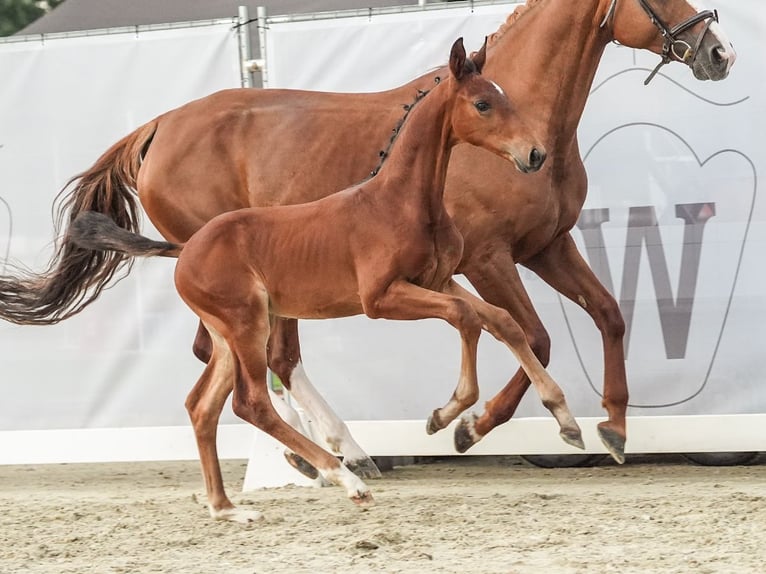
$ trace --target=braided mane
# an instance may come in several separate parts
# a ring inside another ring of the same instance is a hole
[[[488,46],[490,46],[497,42],[507,31],[510,27],[520,19],[523,15],[526,12],[531,8],[540,3],[543,0],[528,0],[525,4],[517,6],[511,14],[507,18],[505,22],[499,27],[497,31],[489,35],[487,40]]]

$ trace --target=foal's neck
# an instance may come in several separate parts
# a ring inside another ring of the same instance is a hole
[[[525,115],[537,133],[544,135],[549,154],[555,158],[556,152],[576,141],[577,130],[596,71],[606,45],[610,39],[609,32],[599,26],[607,2],[596,0],[538,0],[489,47],[485,72],[499,83],[518,106],[530,106]]]
[[[451,125],[452,108],[455,98],[449,86],[440,84],[432,89],[430,93],[416,103],[410,112],[377,176],[370,182],[378,196],[390,196],[391,204],[403,209],[408,205],[419,211],[426,211],[433,222],[444,214],[443,195],[451,149],[456,142],[453,137]],[[444,84],[452,80],[445,79]]]

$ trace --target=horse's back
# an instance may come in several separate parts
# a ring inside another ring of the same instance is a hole
[[[151,220],[163,235],[183,242],[203,224],[219,213],[250,206],[284,205],[309,202],[345,188],[366,178],[380,164],[380,151],[387,147],[394,128],[405,112],[402,106],[413,101],[417,91],[414,85],[385,92],[357,94],[268,89],[229,89],[192,102],[156,118],[156,132],[144,159],[138,181],[139,197]]]

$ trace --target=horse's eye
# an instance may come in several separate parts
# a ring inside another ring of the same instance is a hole
[[[474,105],[477,110],[482,113],[487,111],[490,109],[490,105],[488,102],[481,100],[478,101],[474,103]]]

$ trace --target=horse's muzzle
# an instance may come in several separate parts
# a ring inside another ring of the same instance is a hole
[[[692,70],[695,77],[700,80],[709,80],[716,81],[724,79],[728,76],[730,70],[736,59],[736,52],[731,44],[727,47],[720,43],[715,42],[710,46],[703,46],[692,65]]]

